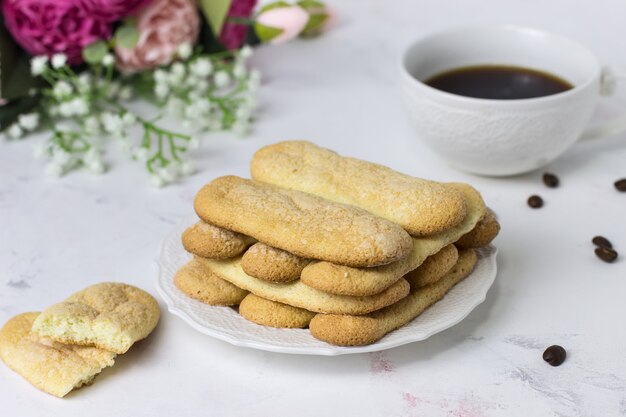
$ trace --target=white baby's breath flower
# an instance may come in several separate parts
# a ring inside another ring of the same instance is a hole
[[[168,76],[167,72],[162,69],[158,69],[154,71],[153,76],[155,83],[159,83],[163,84],[168,82]]]
[[[102,59],[102,63],[103,65],[108,67],[113,65],[115,62],[115,58],[113,54],[109,53],[107,53]]]
[[[161,177],[165,183],[171,183],[177,178],[178,174],[178,168],[175,163],[171,163],[164,167],[157,168],[156,171],[159,177]]]
[[[124,127],[122,119],[118,114],[108,112],[104,112],[101,116],[101,123],[105,131],[111,134],[118,136],[123,136],[123,129]]]
[[[247,106],[243,105],[239,107],[238,107],[235,113],[235,117],[239,120],[249,120],[251,116],[251,108]]]
[[[248,90],[253,92],[258,90],[260,86],[261,80],[261,75],[260,71],[256,69],[252,69],[249,74],[248,79]]]
[[[92,84],[92,79],[91,74],[86,71],[77,76],[76,85],[79,92],[84,93],[89,92],[87,91],[91,90]]]
[[[39,113],[30,113],[28,114],[23,114],[18,117],[18,122],[20,126],[27,131],[31,131],[37,128],[39,124]]]
[[[59,148],[55,148],[52,154],[52,157],[51,162],[58,165],[64,169],[68,166],[69,166],[72,161],[72,157],[69,153],[64,150]]]
[[[70,101],[67,101],[62,103],[58,106],[59,112],[59,114],[64,117],[70,117],[74,115],[74,107]]]
[[[194,162],[193,164],[193,161],[186,160],[188,161],[183,161],[180,165],[180,171],[181,175],[186,176],[192,175],[196,172],[196,168]]]
[[[71,85],[67,82],[65,81],[59,81],[57,82],[56,82],[53,88],[53,94],[56,99],[62,99],[66,98],[72,94],[73,93],[73,89]]]
[[[143,146],[136,149],[133,154],[134,158],[138,160],[139,161],[143,162],[147,161],[150,155],[149,154],[149,150]]]
[[[175,62],[171,67],[171,74],[175,74],[177,76],[183,78],[186,74],[186,70],[185,66],[181,63],[179,62]]]
[[[102,174],[104,171],[104,164],[102,160],[101,153],[96,148],[91,148],[83,155],[82,160],[83,164],[91,171],[96,174]]]
[[[48,57],[44,55],[40,56],[37,56],[32,58],[30,62],[30,66],[31,74],[34,76],[38,76],[42,74],[43,74],[47,67],[48,61]]]
[[[52,68],[59,69],[65,66],[67,62],[67,57],[65,54],[61,53],[57,53],[52,56],[51,61]]]
[[[150,175],[150,181],[151,185],[157,188],[161,188],[165,186],[166,184],[165,180],[159,175],[157,173]]]
[[[248,45],[244,45],[240,50],[239,52],[239,56],[244,59],[246,59],[252,56],[253,52],[253,48]]]
[[[122,121],[125,126],[128,127],[133,125],[137,122],[137,118],[133,113],[127,112],[122,116]]]
[[[190,43],[184,42],[178,46],[177,51],[178,55],[181,59],[186,60],[191,56],[192,52],[192,47]]]
[[[64,173],[65,168],[57,163],[53,161],[51,161],[46,165],[45,170],[46,175],[56,178],[61,177]]]
[[[85,118],[83,122],[84,122],[84,130],[89,134],[94,135],[100,132],[100,123],[97,117],[93,116],[88,116],[90,117]]]
[[[22,137],[24,133],[23,129],[22,129],[18,123],[14,123],[7,129],[6,133],[9,138],[14,139],[18,139]]]
[[[225,87],[229,84],[230,80],[230,76],[224,71],[219,71],[215,73],[214,77],[214,81],[217,87],[220,88]]]
[[[77,97],[70,101],[69,103],[72,109],[72,112],[74,115],[81,116],[87,115],[89,111],[89,107],[88,103],[85,98],[81,97]]]
[[[121,88],[121,84],[120,83],[116,81],[111,81],[113,82],[110,82],[106,89],[106,94],[107,98],[113,99],[117,97]]]
[[[190,66],[190,72],[198,77],[203,78],[207,77],[212,73],[213,69],[213,65],[209,58],[203,57],[194,61]]]
[[[233,71],[233,76],[238,79],[242,79],[243,78],[247,75],[247,71],[245,65],[241,63],[238,63],[234,66]]]
[[[133,96],[133,90],[130,86],[126,86],[122,88],[121,88],[118,95],[119,99],[122,100],[126,101],[130,100]]]
[[[166,84],[157,83],[154,88],[154,92],[157,98],[162,99],[164,99],[169,95],[170,91],[169,86]]]
[[[248,121],[244,119],[238,119],[232,126],[232,131],[241,136],[243,136],[248,133],[249,129],[249,121]]]

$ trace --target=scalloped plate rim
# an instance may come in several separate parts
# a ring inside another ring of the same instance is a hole
[[[407,335],[400,337],[394,337],[395,331],[390,333],[375,343],[363,346],[347,347],[330,345],[324,346],[288,346],[278,345],[266,340],[249,340],[238,338],[236,334],[229,333],[208,326],[190,313],[190,309],[178,302],[172,294],[163,285],[163,280],[172,278],[165,277],[166,271],[163,262],[168,245],[172,244],[174,240],[180,242],[180,236],[185,227],[198,220],[194,217],[185,219],[170,232],[162,242],[158,257],[154,262],[157,272],[156,290],[165,303],[169,312],[178,317],[197,331],[235,346],[256,349],[278,353],[332,356],[347,354],[375,352],[393,348],[407,344],[424,340],[461,322],[479,305],[485,301],[488,291],[495,281],[497,270],[496,258],[498,249],[493,245],[479,249],[479,259],[477,266],[483,264],[487,269],[476,286],[479,292],[467,300],[459,314],[433,329],[412,335]],[[309,332],[305,329],[276,329],[263,326],[255,325],[273,332]],[[208,309],[231,309],[231,307],[202,305]],[[190,257],[179,244],[181,253],[177,257]],[[476,278],[474,270],[461,284],[471,277]],[[437,303],[423,313],[428,313],[430,309],[438,304]],[[189,298],[189,302],[199,302]],[[315,339],[315,343],[324,343]],[[449,291],[455,291],[456,286]],[[236,313],[241,320],[245,320]]]

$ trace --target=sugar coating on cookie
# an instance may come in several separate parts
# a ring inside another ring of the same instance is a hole
[[[301,275],[301,281],[314,288],[331,293],[347,295],[370,295],[382,291],[406,273],[416,268],[430,256],[437,253],[444,247],[456,241],[462,236],[474,229],[476,225],[485,212],[485,205],[479,193],[472,187],[466,184],[459,184],[455,183],[450,185],[462,194],[466,202],[467,214],[461,223],[446,231],[436,235],[425,237],[413,238],[413,247],[407,258],[385,266],[370,268],[352,268],[325,262],[314,262],[305,267]]]
[[[341,156],[334,152],[306,141],[286,141],[267,146],[256,152],[251,162],[251,173],[253,179],[318,195],[331,200],[360,207],[400,225],[414,236],[427,236],[443,232],[460,223],[466,215],[466,208],[462,195],[447,184],[417,178],[397,172],[387,167],[366,161]]]
[[[248,291],[243,290],[216,275],[201,262],[197,258],[193,258],[178,271],[174,278],[174,282],[177,288],[187,295],[198,300],[210,305],[238,305],[247,295]]]
[[[194,205],[197,214],[205,221],[223,228],[250,236],[264,243],[304,258],[324,260],[350,266],[367,267],[387,264],[406,257],[412,248],[411,238],[400,226],[357,207],[332,202],[316,196],[234,176],[219,177],[203,187],[197,194]]]
[[[355,346],[371,344],[376,342],[392,331],[406,324],[443,297],[451,288],[470,274],[477,262],[477,256],[473,249],[466,249],[459,252],[459,260],[452,270],[439,280],[431,284],[412,290],[410,294],[393,305],[366,315],[357,316],[353,315],[319,314],[312,319],[309,326],[311,334],[316,338],[335,345],[346,346]]]
[[[239,307],[239,313],[248,320],[261,325],[278,328],[306,328],[316,313],[300,308],[262,298],[253,294],[248,294],[241,303]]]
[[[463,236],[455,243],[458,247],[467,248],[477,248],[485,246],[491,243],[497,236],[500,230],[500,225],[493,211],[488,208],[484,215],[473,230]]]
[[[442,249],[437,253],[429,257],[417,268],[409,272],[405,275],[405,279],[410,283],[412,289],[416,289],[423,286],[436,282],[452,269],[457,262],[459,257],[457,248],[452,243]]]
[[[160,317],[158,302],[148,293],[136,287],[121,283],[100,283],[91,286],[70,296],[64,301],[48,308],[42,312],[33,324],[33,332],[42,337],[48,337],[57,342],[93,346],[120,354],[125,353],[135,342],[148,336],[155,327]]]
[[[254,243],[254,239],[247,236],[200,221],[185,230],[182,236],[182,242],[184,247],[188,252],[202,257],[223,259],[233,257],[239,255],[245,251],[247,247]]]
[[[73,390],[82,386],[91,384],[94,378],[103,368],[114,365],[115,353],[93,347],[64,344],[41,338],[31,332],[32,325],[40,313],[34,312],[21,314],[10,319],[0,331],[0,358],[12,369],[23,377],[34,386],[45,392],[58,397],[63,397]]]
[[[248,249],[242,256],[242,269],[249,275],[264,280],[274,282],[289,282],[300,278],[303,268],[311,262],[309,259],[305,259],[280,249],[274,248],[261,242],[257,242]]]
[[[310,287],[304,284],[299,280],[287,283],[274,283],[251,277],[244,272],[241,266],[241,257],[224,260],[218,260],[199,258],[199,261],[208,266],[215,274],[241,288],[261,297],[311,311],[341,314],[363,314],[380,309],[393,303],[407,295],[410,287],[407,281],[402,278],[382,292],[371,296],[358,297],[330,294]]]

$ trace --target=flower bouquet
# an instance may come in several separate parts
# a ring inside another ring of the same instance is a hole
[[[162,186],[194,171],[191,161],[185,158],[188,151],[197,147],[199,133],[224,130],[246,133],[253,118],[256,105],[255,94],[260,85],[260,72],[247,64],[253,46],[261,43],[278,44],[299,36],[308,37],[321,33],[330,21],[330,14],[322,2],[311,0],[302,0],[295,4],[279,1],[256,10],[256,0],[89,0],[0,0],[0,130],[8,139],[18,139],[36,131],[51,132],[47,139],[35,146],[36,155],[46,161],[46,172],[57,177],[81,166],[99,174],[107,170],[103,157],[110,143],[117,142],[132,158],[145,166],[155,185]],[[165,115],[177,118],[183,131],[173,131],[159,125]],[[149,101],[155,110],[149,117],[134,110],[136,101]]]

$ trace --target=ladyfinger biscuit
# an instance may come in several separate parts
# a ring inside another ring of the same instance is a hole
[[[195,209],[200,218],[209,223],[250,236],[264,243],[304,258],[318,259],[351,266],[366,267],[387,264],[406,257],[411,249],[411,238],[400,226],[355,207],[331,202],[312,195],[234,176],[220,177],[205,186],[198,192],[195,201]]]
[[[232,283],[238,287],[249,291],[258,296],[274,301],[305,309],[309,311],[340,314],[365,314],[392,304],[407,295],[410,287],[406,280],[401,279],[379,294],[368,296],[357,297],[329,294],[310,287],[300,282],[299,280],[287,283],[274,283],[258,279],[247,275],[241,267],[241,257],[224,260],[218,260],[199,258],[200,262],[204,263],[208,268],[220,277]]]
[[[208,258],[212,258],[223,259],[237,256],[244,252],[248,246],[254,243],[254,239],[247,236],[206,223],[202,221],[200,221],[185,230],[182,236],[182,242],[185,250],[195,255]]]
[[[289,282],[298,279],[304,267],[312,261],[302,258],[280,249],[274,248],[263,243],[259,242],[250,247],[242,256],[242,269],[250,276],[260,279],[273,282]]]
[[[459,257],[457,248],[452,244],[443,248],[437,253],[427,258],[419,267],[408,273],[404,276],[411,286],[412,290],[435,282],[444,276],[454,267],[457,262]]]
[[[213,273],[201,262],[197,258],[193,258],[177,272],[174,278],[174,282],[177,288],[187,295],[198,300],[210,305],[237,305],[244,299],[248,292],[237,287],[229,282],[222,279]]]
[[[477,258],[473,249],[467,249],[460,252],[458,264],[447,274],[437,282],[417,289],[395,304],[378,311],[362,316],[327,314],[318,314],[312,320],[309,326],[312,335],[319,339],[335,345],[348,346],[355,346],[371,344],[379,340],[388,333],[404,325],[419,315],[430,306],[442,298],[452,287],[470,274],[476,264]]]
[[[65,300],[44,310],[34,322],[32,331],[41,337],[47,337],[55,341],[63,343],[93,346],[120,354],[125,353],[135,342],[148,336],[157,324],[160,314],[158,303],[150,294],[136,287],[121,283],[98,283],[74,294]]]
[[[250,293],[241,303],[239,307],[239,313],[246,319],[258,324],[278,328],[306,328],[316,313],[300,308],[262,298]]]
[[[0,331],[0,358],[12,369],[23,377],[34,386],[43,391],[58,397],[63,397],[73,390],[82,386],[91,384],[96,375],[104,368],[114,364],[115,353],[93,347],[63,344],[40,338],[31,332],[31,327],[40,313],[23,313],[9,320]]]
[[[443,232],[460,223],[466,215],[466,208],[464,200],[458,191],[446,184],[420,179],[403,174],[384,166],[353,158],[343,157],[334,152],[305,141],[286,141],[264,147],[256,152],[251,162],[251,173],[253,179],[317,195],[341,203],[357,206],[400,225],[413,236],[427,236]]]
[[[500,225],[494,213],[491,209],[487,209],[484,215],[473,230],[461,237],[455,244],[460,247],[465,248],[476,248],[488,245],[498,234],[500,230]]]
[[[460,224],[445,232],[428,237],[413,238],[413,248],[408,257],[402,260],[382,267],[368,268],[352,268],[325,262],[315,262],[305,267],[300,280],[310,286],[327,292],[348,295],[370,295],[381,291],[410,271],[418,267],[428,257],[438,252],[444,247],[456,241],[462,236],[473,229],[485,212],[485,205],[479,193],[472,187],[466,184],[453,183],[449,186],[454,188],[462,194],[466,202],[467,210],[467,215]]]

